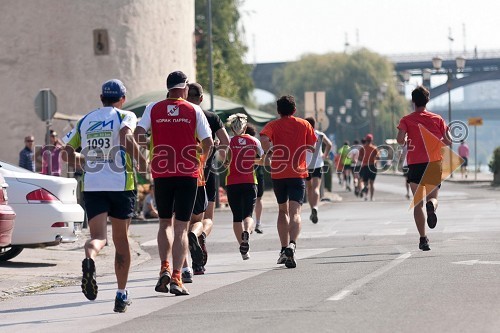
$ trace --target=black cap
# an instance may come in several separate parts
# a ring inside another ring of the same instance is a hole
[[[176,71],[169,74],[166,81],[167,90],[178,89],[178,88],[182,89],[185,88],[188,82],[187,76],[181,71]]]

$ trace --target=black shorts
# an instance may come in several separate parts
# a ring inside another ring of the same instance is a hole
[[[314,177],[317,178],[321,178],[322,173],[322,169],[320,166],[319,168],[311,169],[308,170],[308,178],[307,176],[306,180],[310,180]]]
[[[414,183],[424,185],[434,185],[438,186],[441,182],[442,172],[442,161],[438,161],[434,162],[414,164],[408,165],[408,172],[407,183]]]
[[[305,190],[305,180],[302,178],[285,178],[281,179],[272,179],[273,188],[278,204],[282,204],[287,202],[289,200],[298,202],[301,206],[304,200]]]
[[[468,158],[466,157],[461,156],[462,159],[464,160],[461,166],[463,167],[467,167],[468,165]]]
[[[248,217],[252,217],[253,211],[255,206],[257,195],[257,190],[255,184],[234,184],[227,186],[227,196],[230,207],[233,214],[233,222],[241,222]]]
[[[262,174],[258,174],[256,175],[257,181],[257,197],[260,198],[263,196],[264,192],[264,175]]]
[[[359,174],[361,169],[361,165],[354,165],[353,167],[353,171],[355,174]]]
[[[211,202],[215,202],[216,200],[216,190],[217,192],[216,180],[217,174],[211,170],[211,167],[206,167],[204,170],[205,182],[206,180],[205,188],[207,200]]]
[[[369,166],[365,166],[361,167],[360,172],[360,177],[364,180],[362,181],[367,182],[370,180],[374,181],[376,177],[377,173],[377,169],[375,165],[367,165]]]
[[[99,191],[93,192],[89,191],[87,192],[83,192],[86,213],[89,221],[97,215],[107,212],[108,216],[119,219],[128,219],[134,217],[134,209],[136,201],[136,191]]]
[[[198,186],[197,191],[195,203],[194,205],[192,214],[194,215],[198,215],[206,211],[208,204],[208,203],[205,186]]]
[[[197,178],[183,176],[181,177],[154,178],[155,190],[155,199],[158,210],[159,218],[166,219],[171,219],[175,210],[176,220],[183,221],[190,221],[197,192]]]

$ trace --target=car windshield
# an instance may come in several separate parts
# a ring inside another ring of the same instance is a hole
[[[7,170],[15,172],[28,173],[33,173],[33,172],[23,168],[16,166],[13,165],[3,161],[0,161],[0,168],[3,168]]]

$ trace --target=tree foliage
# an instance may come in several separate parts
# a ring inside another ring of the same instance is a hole
[[[304,103],[304,92],[309,91],[326,91],[326,106],[333,106],[335,114],[328,116],[330,124],[325,133],[335,133],[337,144],[347,140],[359,139],[373,129],[375,140],[379,145],[396,134],[395,129],[401,116],[405,114],[408,104],[405,98],[398,93],[394,76],[393,64],[385,58],[366,49],[361,49],[351,54],[341,53],[330,53],[322,55],[306,54],[298,61],[287,65],[280,71],[273,76],[273,84],[281,94],[291,94],[295,96],[298,103],[299,115],[303,115]],[[343,115],[339,114],[339,110],[348,99],[352,100],[352,107]],[[363,92],[369,92],[370,102],[363,107],[360,102]],[[369,111],[378,110],[378,116],[372,117],[373,121],[370,125]],[[388,90],[382,96],[380,88],[385,84]],[[351,118],[351,123],[347,124],[345,118],[348,114]],[[363,109],[366,109],[367,116],[363,118]],[[339,115],[341,121],[339,125],[337,121]]]
[[[247,47],[242,40],[242,32],[239,26],[240,15],[238,10],[241,0],[218,0],[212,2],[212,41],[213,51],[212,55],[214,87],[214,94],[232,99],[243,103],[248,101],[251,92],[253,88],[253,82],[251,78],[252,66],[244,64],[244,56],[247,51]],[[195,0],[196,28],[197,80],[208,91],[210,86],[209,83],[209,54],[207,10],[207,0]]]

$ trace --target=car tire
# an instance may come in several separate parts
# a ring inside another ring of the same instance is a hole
[[[19,246],[8,246],[10,247],[6,247],[0,248],[0,261],[7,261],[17,256],[23,251],[23,247]]]

